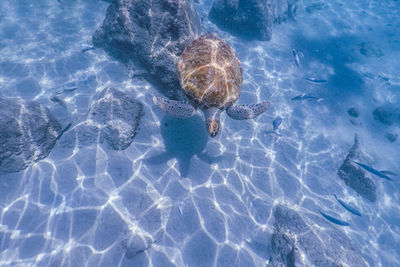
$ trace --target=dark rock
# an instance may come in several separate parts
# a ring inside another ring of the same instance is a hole
[[[376,202],[376,186],[372,179],[368,178],[362,168],[357,165],[352,164],[352,160],[360,158],[360,153],[358,152],[359,140],[356,134],[354,141],[354,143],[345,159],[340,167],[338,171],[338,176],[344,180],[345,184],[353,189],[363,197],[368,200],[372,202]]]
[[[320,11],[327,8],[328,7],[325,3],[321,2],[319,2],[311,4],[305,8],[306,12],[311,14],[316,11]]]
[[[143,115],[143,105],[132,96],[118,90],[111,88],[107,88],[95,95],[94,100],[90,107],[87,120],[82,122],[73,128],[77,138],[79,147],[85,147],[94,144],[106,142],[113,150],[123,150],[129,147],[133,140],[138,130],[140,120]]]
[[[55,144],[58,136],[61,132],[61,124],[55,119],[47,108],[36,102],[30,101],[25,101],[18,99],[8,99],[0,98],[0,174],[15,172],[22,170],[29,166],[33,162],[38,161],[48,156]]]
[[[212,7],[209,14],[210,19],[215,23],[223,30],[229,31],[229,32],[246,38],[266,41],[271,39],[273,23],[278,23],[290,19],[294,19],[295,10],[296,10],[295,0],[273,0],[269,1],[259,0],[214,0]]]
[[[390,141],[392,143],[396,141],[398,137],[398,135],[393,133],[389,133],[385,134],[385,136],[389,142]]]
[[[394,123],[396,115],[396,111],[395,109],[388,106],[381,106],[379,107],[378,107],[373,111],[374,119],[379,121],[384,124],[388,125],[392,125]]]
[[[154,84],[167,96],[175,99],[182,98],[183,95],[180,89],[177,71],[177,63],[178,57],[189,42],[194,39],[200,28],[198,18],[192,6],[191,0],[114,0],[110,5],[107,11],[105,19],[100,27],[95,33],[93,37],[93,43],[96,47],[100,47],[104,48],[106,52],[125,63],[129,68],[138,67],[146,70],[150,81]]]
[[[274,210],[274,231],[271,240],[271,254],[268,266],[362,266],[368,266],[361,253],[347,236],[337,228],[324,225],[323,227],[312,227],[309,225],[315,225],[315,222],[306,223],[304,216],[297,212],[284,206],[277,206]],[[305,258],[308,262],[303,262]]]
[[[384,55],[382,51],[379,48],[372,44],[371,43],[361,42],[359,45],[360,49],[360,53],[366,57],[381,57]]]
[[[356,118],[360,115],[359,111],[353,107],[353,108],[348,109],[347,112],[349,116]]]
[[[275,255],[274,259],[270,259],[271,262],[280,262],[284,264],[284,266],[295,266],[295,258],[296,248],[294,242],[294,238],[290,236],[286,233],[281,233],[279,227],[274,233],[272,237],[271,243],[273,255]]]

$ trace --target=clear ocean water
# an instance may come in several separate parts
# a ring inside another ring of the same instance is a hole
[[[223,127],[217,138],[207,136],[202,115],[183,120],[168,117],[154,106],[151,97],[160,93],[141,77],[131,79],[124,65],[106,54],[101,48],[82,52],[82,44],[91,44],[92,35],[103,21],[109,3],[98,0],[1,0],[0,5],[0,97],[38,101],[51,111],[63,128],[72,122],[72,129],[85,118],[93,96],[104,88],[113,87],[125,92],[133,92],[144,107],[144,114],[133,142],[126,150],[116,151],[97,143],[82,147],[64,142],[62,136],[48,156],[19,172],[0,175],[0,266],[266,266],[274,252],[271,241],[274,231],[274,208],[281,205],[296,211],[319,239],[324,240],[326,232],[344,235],[364,260],[366,266],[400,266],[400,176],[391,175],[392,180],[383,179],[367,170],[362,171],[376,184],[376,202],[367,201],[338,177],[338,171],[352,146],[356,133],[364,158],[363,163],[377,170],[387,170],[400,174],[400,141],[396,138],[400,133],[400,2],[395,0],[374,0],[338,1],[298,0],[296,20],[274,25],[272,39],[268,41],[248,41],[222,31],[208,20],[212,0],[200,0],[194,4],[205,32],[214,32],[233,47],[242,64],[244,80],[239,104],[271,100],[271,107],[255,120],[235,121],[222,114]],[[391,113],[385,117],[391,123],[382,123],[373,112],[379,107],[387,107]],[[335,224],[322,216],[319,211],[351,224],[347,227]],[[362,216],[356,216],[339,204],[334,195],[360,212]],[[279,116],[283,119],[275,134],[271,133],[274,119]],[[63,89],[60,102],[52,100],[53,95]],[[311,253],[301,256],[306,267]],[[292,99],[303,94],[313,97],[301,100]],[[299,65],[294,62],[293,48],[298,55]],[[349,116],[351,107],[359,117]]]

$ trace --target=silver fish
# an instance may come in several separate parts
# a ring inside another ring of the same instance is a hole
[[[70,88],[60,89],[55,92],[55,94],[59,94],[68,93],[72,92],[78,89],[77,87],[72,87]]]
[[[393,180],[391,178],[384,173],[382,173],[382,172],[375,169],[362,163],[361,163],[354,161],[352,161],[363,168],[368,171],[378,176],[379,177],[389,180]]]
[[[56,140],[59,140],[66,131],[68,131],[72,124],[73,123],[69,123],[59,134],[56,138]]]
[[[309,94],[304,93],[302,94],[294,97],[290,100],[317,100],[315,101],[320,102],[324,99],[323,98],[319,98]]]
[[[341,200],[337,198],[336,194],[334,194],[335,199],[347,210],[353,214],[359,216],[361,216],[361,213],[359,211],[352,207],[347,204]]]
[[[300,67],[300,61],[299,56],[296,50],[293,48],[292,51],[293,56],[295,65],[298,67]]]
[[[56,95],[52,95],[50,98],[50,100],[61,105],[62,107],[67,108],[67,106],[64,100],[62,99]]]
[[[398,174],[388,170],[381,170],[380,173],[382,173],[386,175],[397,176],[398,176]]]
[[[80,45],[82,53],[83,52],[85,52],[90,50],[94,50],[95,48],[94,46],[87,44],[83,43],[85,44],[82,44]]]
[[[314,78],[316,77],[304,77],[304,79],[310,82],[318,84],[322,84],[327,82],[329,80]]]
[[[272,123],[273,127],[273,130],[276,131],[279,127],[283,120],[279,115],[278,117],[276,117]]]
[[[343,226],[349,226],[350,224],[348,222],[338,219],[326,214],[321,211],[319,211],[321,215],[327,219],[328,220],[336,224]]]

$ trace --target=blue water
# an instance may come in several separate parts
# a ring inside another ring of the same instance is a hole
[[[211,266],[234,259],[237,266],[264,266],[268,263],[274,222],[272,213],[275,206],[283,205],[299,212],[320,239],[326,230],[334,229],[346,235],[369,266],[400,266],[400,176],[388,181],[366,172],[377,186],[377,200],[373,203],[365,200],[339,178],[337,172],[352,145],[355,132],[359,136],[361,148],[369,165],[378,170],[389,170],[400,174],[400,157],[399,140],[391,142],[385,137],[388,133],[400,135],[400,118],[389,126],[377,121],[372,114],[375,108],[384,105],[400,106],[400,24],[400,1],[326,1],[308,0],[298,1],[296,20],[274,26],[271,42],[247,41],[220,30],[207,19],[211,1],[201,0],[195,6],[206,32],[215,32],[235,49],[244,71],[244,82],[239,103],[250,103],[270,99],[271,105],[267,112],[254,120],[234,121],[224,114],[221,119],[223,127],[217,138],[208,138],[201,115],[189,120],[178,120],[166,116],[152,104],[152,97],[158,92],[141,77],[130,79],[124,66],[99,49],[82,52],[81,44],[90,44],[93,33],[102,22],[109,3],[97,0],[1,0],[0,5],[0,96],[35,100],[48,107],[64,128],[70,121],[77,125],[85,118],[93,95],[104,88],[114,87],[127,92],[133,92],[145,108],[139,131],[130,147],[122,151],[114,151],[96,143],[86,147],[68,146],[60,139],[48,157],[19,172],[0,176],[0,266]],[[79,88],[63,96],[65,107],[49,99],[58,90],[72,87]],[[347,227],[335,225],[321,216],[319,210],[349,223]],[[346,211],[334,198],[334,194],[361,213],[361,218]],[[260,243],[262,252],[253,245],[254,233],[263,233]],[[272,122],[278,115],[284,119],[274,135]],[[291,100],[304,93],[315,96],[318,100]],[[354,106],[361,114],[358,118],[351,118],[346,111]],[[299,54],[299,68],[294,61],[292,48]],[[322,82],[311,82],[305,78],[326,80]]]

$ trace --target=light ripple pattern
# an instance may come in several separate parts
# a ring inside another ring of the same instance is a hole
[[[280,234],[292,238],[300,248],[310,240],[323,243],[334,236],[338,238],[329,249],[345,259],[350,247],[361,257],[360,266],[400,266],[400,180],[387,181],[371,176],[377,187],[377,201],[372,202],[365,200],[339,178],[337,172],[351,147],[355,132],[359,136],[364,161],[377,169],[400,173],[398,140],[392,143],[384,135],[388,133],[400,134],[398,117],[388,126],[373,118],[373,109],[384,104],[400,105],[400,80],[398,76],[400,51],[398,1],[335,1],[299,0],[296,21],[275,25],[271,42],[245,41],[221,31],[207,19],[212,0],[198,0],[195,5],[205,32],[215,32],[233,47],[241,61],[244,74],[244,82],[239,104],[260,102],[265,99],[271,100],[271,107],[266,113],[252,121],[234,121],[224,115],[220,118],[223,128],[217,138],[209,139],[201,116],[180,120],[166,116],[152,104],[152,98],[158,91],[140,77],[131,78],[122,63],[115,61],[100,49],[83,51],[81,44],[90,44],[92,34],[104,18],[108,3],[98,0],[54,1],[1,0],[0,5],[0,97],[34,100],[49,108],[65,129],[72,122],[71,128],[62,135],[48,157],[19,172],[0,175],[0,266],[264,266],[270,262],[275,249],[271,241]],[[97,92],[110,87],[132,94],[143,104],[144,114],[132,144],[126,150],[114,151],[96,139],[86,144],[80,138],[76,127],[84,122],[92,100]],[[303,222],[295,229],[279,224],[277,214],[285,213],[283,206],[300,215],[291,217]],[[333,194],[360,210],[362,217],[351,216],[334,200]],[[320,216],[319,210],[350,223],[350,227],[342,228],[332,224]],[[307,266],[319,265],[299,248],[297,260]],[[321,101],[293,101],[292,98],[305,92],[325,100]],[[271,134],[273,119],[279,116],[284,119],[278,134]],[[300,68],[294,64],[292,49],[302,53]],[[353,106],[361,114],[356,118],[349,117],[345,111]],[[303,77],[327,80],[322,84],[308,83]],[[336,256],[328,254],[320,256],[331,260]]]

